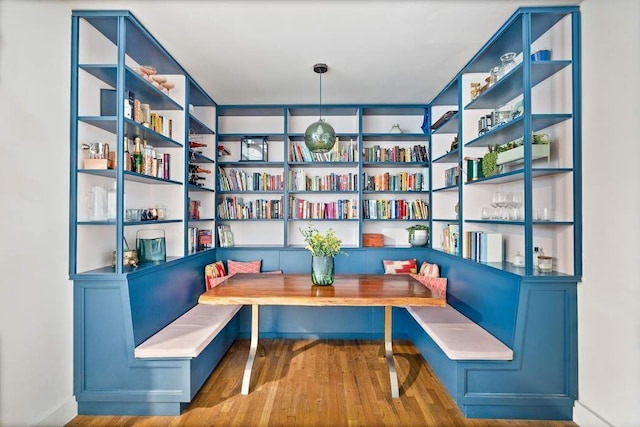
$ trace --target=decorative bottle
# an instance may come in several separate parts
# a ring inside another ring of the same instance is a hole
[[[124,170],[127,171],[132,171],[133,167],[133,165],[132,167],[133,161],[131,155],[129,151],[129,140],[125,135],[124,140]]]
[[[538,257],[542,255],[543,255],[543,253],[542,248],[536,247],[534,247],[533,261],[533,265],[537,270],[539,263]]]
[[[140,142],[141,142],[139,137],[135,137],[135,141],[133,159],[134,171],[137,173],[142,173],[143,169],[143,156],[141,151]]]

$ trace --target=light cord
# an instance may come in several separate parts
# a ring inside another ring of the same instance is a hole
[[[320,82],[319,86],[320,90],[320,94],[319,99],[320,97],[319,112],[320,120],[322,120],[322,73],[323,72],[319,73],[320,77]]]

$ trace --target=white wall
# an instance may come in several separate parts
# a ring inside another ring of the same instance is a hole
[[[637,217],[640,207],[640,176],[637,168],[640,155],[640,108],[640,87],[638,81],[640,74],[640,3],[636,0],[586,0],[581,6],[583,21],[583,163],[584,279],[578,289],[579,338],[579,399],[573,419],[583,426],[599,425],[598,416],[609,424],[622,427],[640,426],[640,411],[637,399],[640,394],[640,289],[638,277],[640,230]]]
[[[0,4],[0,155],[1,232],[0,245],[0,393],[0,425],[13,427],[33,424],[46,419],[50,425],[60,425],[74,415],[76,408],[72,393],[72,283],[67,280],[68,246],[69,83],[70,21],[69,8],[60,3],[2,0]]]
[[[59,2],[0,0],[0,159],[0,193],[2,197],[0,268],[0,426],[61,425],[76,414],[72,392],[72,285],[67,279],[68,230],[69,82],[70,8]],[[582,5],[583,29],[583,89],[584,281],[579,285],[579,398],[574,417],[582,427],[607,423],[620,427],[640,425],[640,412],[635,400],[640,393],[640,329],[637,304],[639,299],[637,243],[640,239],[636,216],[639,211],[640,177],[638,170],[640,122],[636,105],[639,99],[640,33],[637,26],[640,4],[637,0],[586,0]]]

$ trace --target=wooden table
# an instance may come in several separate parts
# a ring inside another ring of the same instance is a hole
[[[199,298],[199,303],[205,304],[224,305],[246,304],[252,306],[251,335],[250,351],[244,372],[241,390],[241,394],[248,395],[252,369],[258,345],[259,325],[259,305],[325,306],[381,306],[385,307],[384,324],[384,340],[385,354],[389,371],[392,397],[399,397],[398,383],[392,348],[392,306],[446,306],[445,300],[433,294],[431,290],[408,275],[337,275],[334,284],[330,286],[313,286],[309,274],[299,275],[236,274],[218,286],[202,294]]]

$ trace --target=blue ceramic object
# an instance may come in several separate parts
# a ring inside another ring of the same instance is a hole
[[[550,60],[551,55],[551,51],[549,50],[539,50],[531,55],[531,60],[534,61],[546,61]]]
[[[428,134],[429,129],[430,125],[429,120],[429,116],[428,109],[426,108],[424,109],[424,113],[423,122],[421,128],[422,129],[424,134]]]

